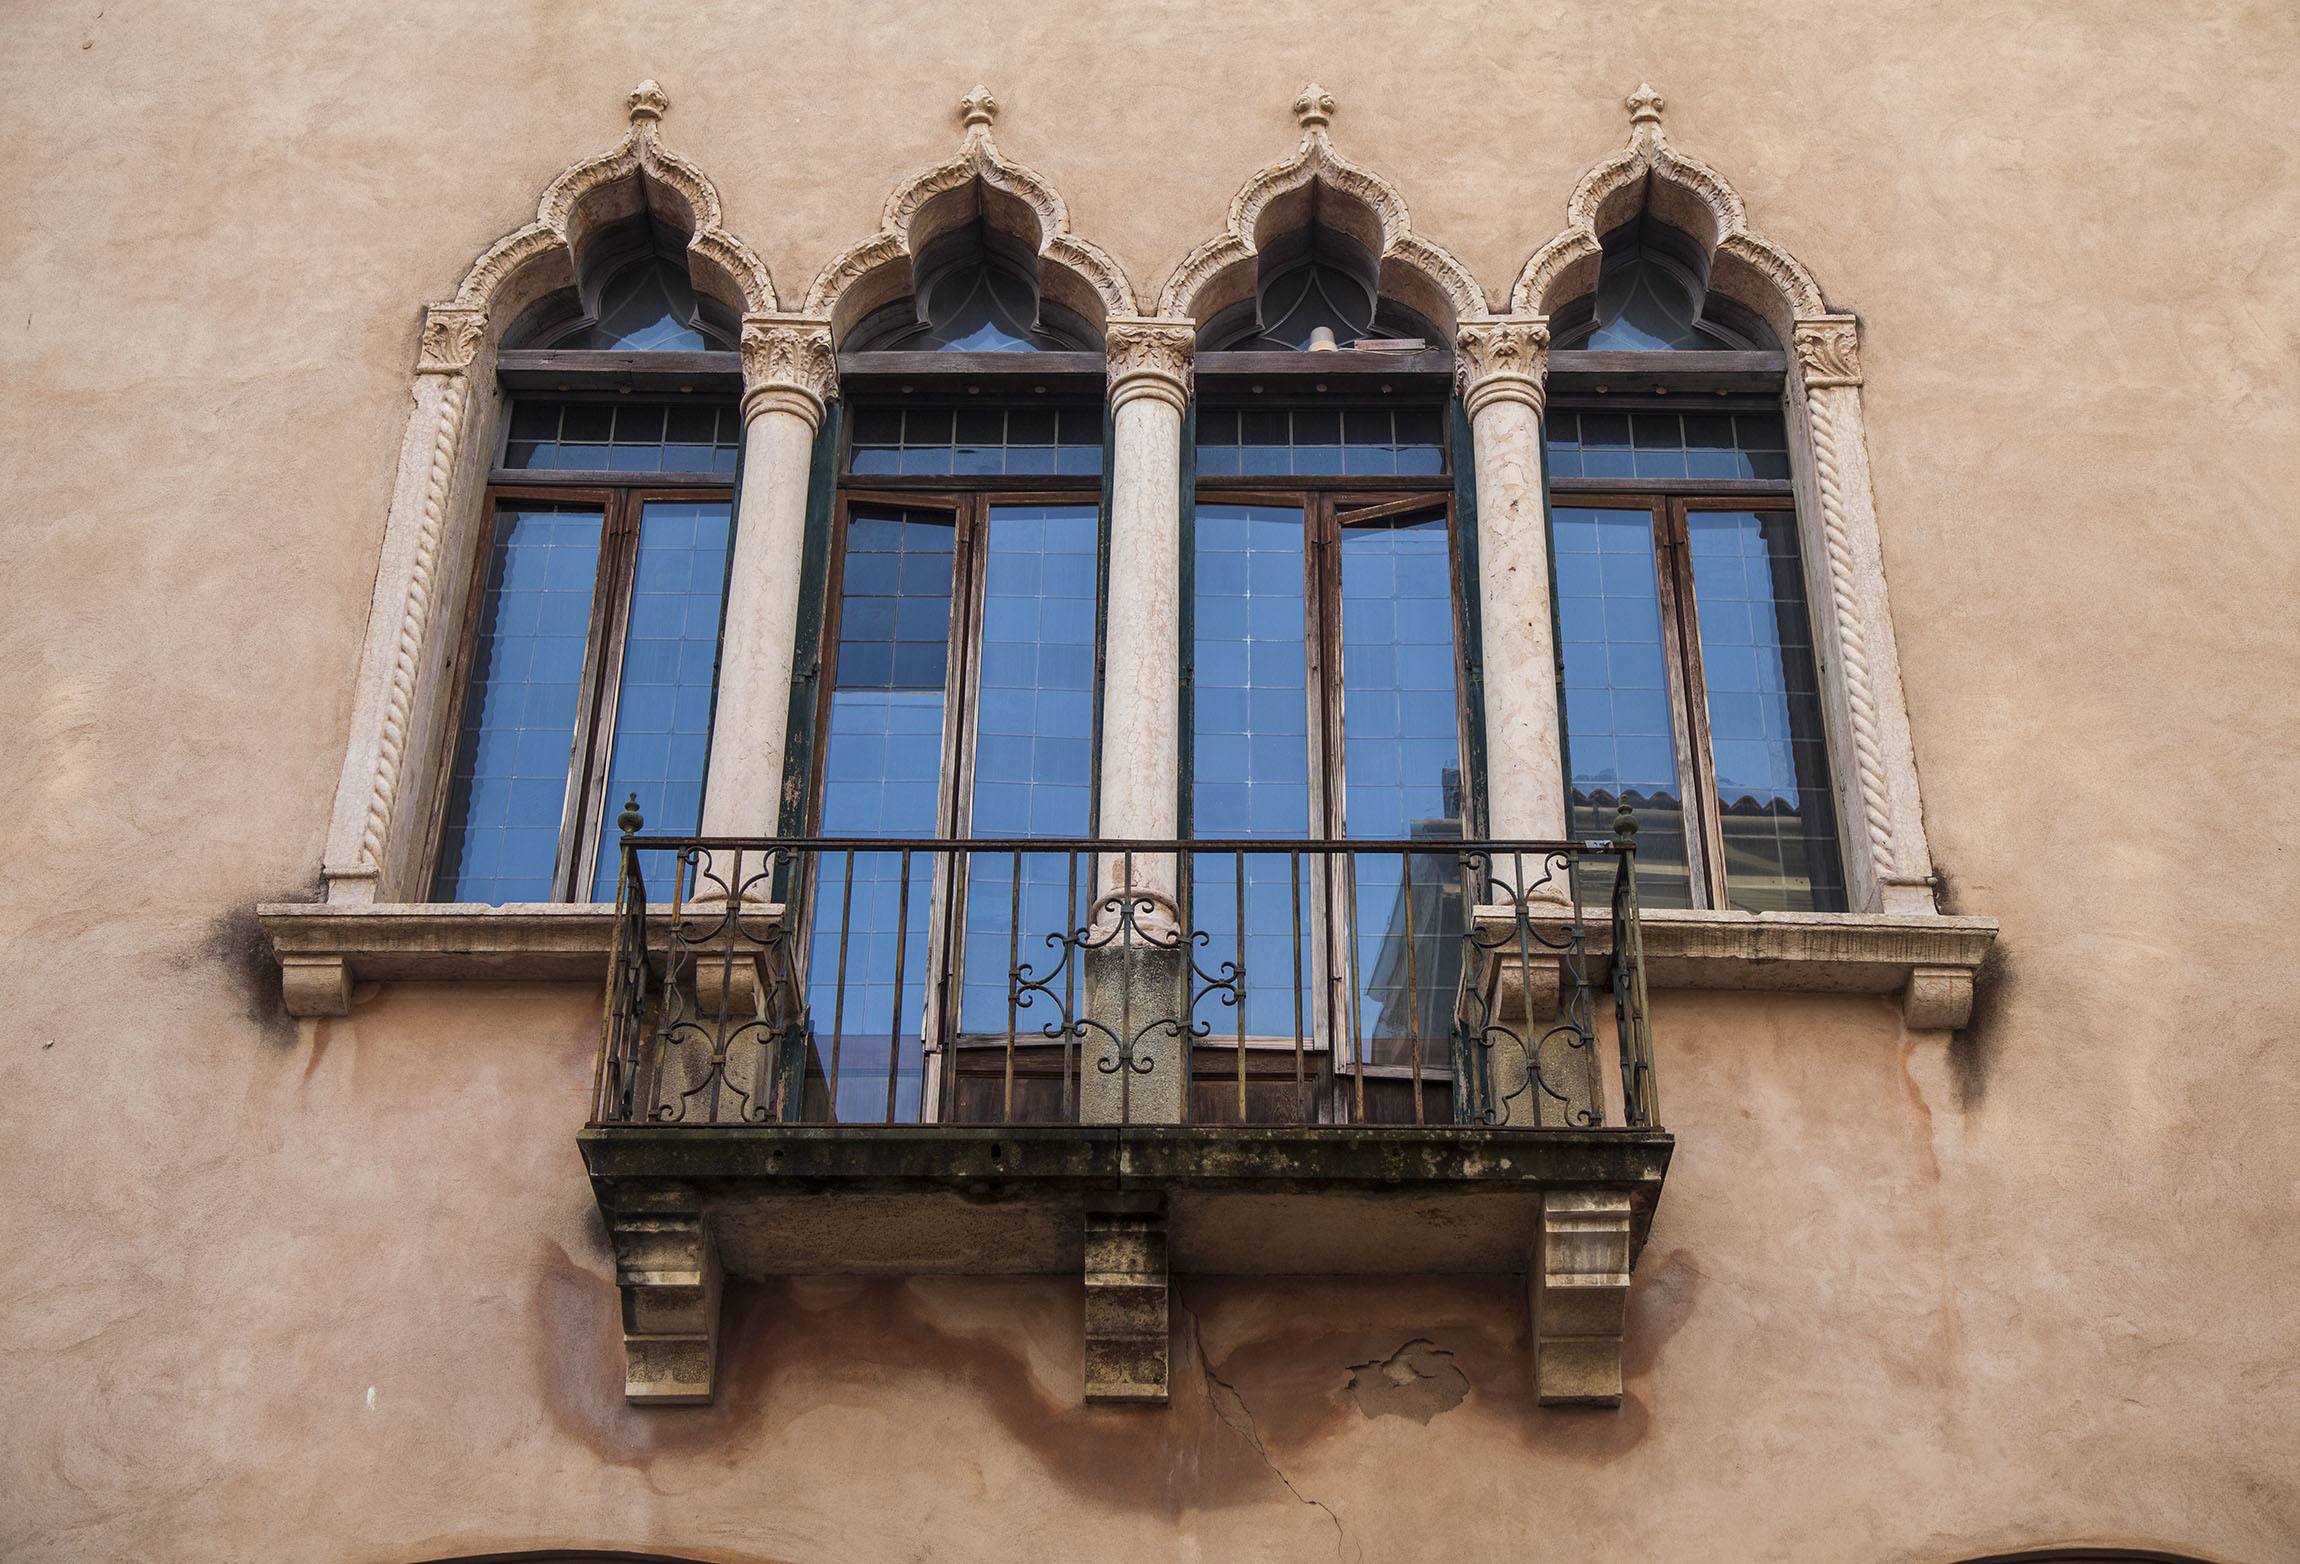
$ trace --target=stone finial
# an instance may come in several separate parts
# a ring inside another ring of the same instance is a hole
[[[1328,125],[1337,108],[1335,97],[1316,82],[1311,82],[1304,87],[1293,103],[1293,110],[1302,128],[1306,131],[1321,129]]]
[[[1641,83],[1637,89],[1623,101],[1630,112],[1632,128],[1649,124],[1656,127],[1660,125],[1666,99],[1648,83]]]
[[[960,102],[963,125],[970,133],[979,129],[987,135],[999,111],[998,101],[985,85],[978,83]]]
[[[659,121],[670,106],[670,98],[657,82],[650,78],[641,82],[628,96],[627,103],[630,118],[634,124]]]

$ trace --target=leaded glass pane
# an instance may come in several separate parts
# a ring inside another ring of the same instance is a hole
[[[1551,410],[1546,423],[1551,477],[1619,479],[1765,479],[1786,481],[1790,475],[1784,427],[1779,412],[1605,412]]]
[[[1304,520],[1299,507],[1199,504],[1195,514],[1191,790],[1193,832],[1200,837],[1303,837],[1312,834],[1306,646]],[[1192,860],[1193,926],[1208,933],[1217,960],[1241,959],[1246,973],[1244,1019],[1247,1035],[1290,1038],[1316,1018],[1307,996],[1313,970],[1307,918],[1297,943],[1294,889],[1286,860],[1245,859],[1245,916],[1241,935],[1239,859],[1203,853]],[[1240,1016],[1210,998],[1200,1004],[1197,1019],[1227,1035],[1235,1032]],[[1293,976],[1298,971],[1303,987],[1299,1011]],[[1314,897],[1305,878],[1305,908]]]
[[[1450,560],[1446,520],[1441,514],[1410,522],[1345,526],[1341,534],[1343,753],[1346,835],[1355,838],[1422,838],[1459,841],[1463,830]],[[1354,935],[1362,1057],[1369,1064],[1407,1064],[1417,1041],[1425,1070],[1446,1067],[1464,929],[1459,851],[1357,858],[1354,865]]]
[[[731,404],[683,402],[586,402],[520,398],[513,404],[502,464],[507,469],[629,473],[734,474],[740,441],[738,410]]]
[[[714,694],[719,635],[732,535],[729,502],[648,501],[641,512],[633,588],[629,598],[605,798],[610,819],[636,794],[648,834],[688,835],[698,828]],[[612,900],[619,875],[619,836],[610,828],[603,830],[592,891],[595,900]],[[676,866],[671,854],[643,854],[642,868],[651,895],[668,896]]]
[[[856,409],[848,470],[855,475],[1096,475],[1102,471],[1102,415],[1100,407],[1001,407],[994,405],[953,408],[866,406]]]
[[[559,335],[550,345],[558,349],[644,351],[696,351],[725,349],[729,344],[700,325],[697,297],[684,267],[664,257],[648,257],[618,269],[604,284],[598,318]]]
[[[993,506],[988,517],[970,826],[977,837],[1084,837],[1090,829],[1099,521],[1095,505]],[[1013,854],[987,853],[969,860],[961,1029],[973,1034],[1004,1032],[1008,1024],[1008,972],[1017,960],[1050,972],[1057,957],[1049,939],[1090,915],[1092,855],[1024,854],[1018,894]],[[1034,1041],[1051,1013],[1042,1001],[1015,1018],[1022,1041]]]
[[[495,511],[466,695],[461,710],[433,896],[440,901],[500,903],[551,900],[579,708],[590,617],[596,588],[603,516],[597,507],[517,501]]]
[[[1433,407],[1255,407],[1203,408],[1197,419],[1197,469],[1200,476],[1438,476],[1446,470],[1441,410]]]
[[[1827,750],[1794,517],[1791,512],[1692,511],[1687,524],[1730,906],[1744,910],[1840,911],[1845,907]]]
[[[1637,815],[1638,893],[1649,906],[1682,907],[1691,905],[1682,798],[1676,765],[1674,723],[1667,675],[1651,511],[1553,505],[1551,518],[1557,613],[1564,673],[1565,721],[1571,781],[1571,835],[1582,839],[1610,837],[1616,804],[1625,797]]]
[[[849,519],[840,576],[839,641],[826,744],[822,830],[829,836],[930,836],[937,835],[955,536],[950,516],[935,512],[858,509]],[[934,864],[930,856],[866,851],[850,856],[825,854],[818,873],[809,973],[809,1000],[826,1068],[835,1068],[833,1111],[840,1120],[883,1120],[890,1114],[899,1121],[918,1117],[922,1086],[922,1022]],[[840,949],[842,908],[846,909],[846,948]],[[899,992],[896,981],[898,947],[903,971]]]
[[[1058,310],[1042,311],[1034,279],[1012,266],[979,256],[946,265],[925,280],[916,299],[889,309],[868,327],[864,346],[873,351],[940,351],[990,353],[1093,350],[1097,345],[1081,326]]]

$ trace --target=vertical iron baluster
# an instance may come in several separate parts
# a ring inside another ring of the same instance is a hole
[[[1362,1030],[1362,1008],[1359,1003],[1357,963],[1360,951],[1356,891],[1357,849],[1342,849],[1339,855],[1346,867],[1347,884],[1344,895],[1346,926],[1344,950],[1347,961],[1344,1000],[1348,1010],[1352,1068],[1354,1123],[1365,1123],[1365,1054]]]
[[[902,1045],[908,929],[907,924],[913,849],[906,847],[899,850],[898,908],[892,1008],[889,1036],[890,1055],[887,1069],[885,1123],[896,1123],[897,1089]]]
[[[1411,867],[1412,852],[1401,853],[1402,889],[1407,985],[1407,1014],[1409,1019],[1414,1123],[1418,1126],[1425,1122],[1423,1099],[1423,1054],[1418,1003],[1417,961],[1415,949],[1413,886]]]
[[[1122,855],[1122,877],[1115,935],[1119,948],[1120,1024],[1117,1046],[1117,1057],[1121,1102],[1120,1124],[1131,1124],[1130,1088],[1133,1036],[1131,1023],[1133,902],[1134,891],[1133,856],[1130,847]]]
[[[1019,966],[1019,925],[1023,855],[1017,847],[1011,857],[1009,956],[1007,991],[1007,1023],[1004,1068],[1004,1099],[1003,1122],[1012,1123],[1017,1039],[1017,970]]]
[[[1292,1000],[1294,1020],[1294,1077],[1297,1090],[1297,1113],[1301,1123],[1311,1122],[1305,1070],[1303,947],[1301,920],[1301,877],[1300,848],[1289,850],[1290,877]]]
[[[829,1068],[827,1113],[830,1122],[838,1122],[841,1116],[839,1091],[843,1037],[843,1016],[846,993],[852,904],[857,856],[854,849],[848,848],[845,855],[840,913],[837,931],[837,955],[834,1000],[833,1032]]]
[[[1512,872],[1513,920],[1519,953],[1518,992],[1520,1039],[1528,1076],[1527,1101],[1533,1127],[1539,1127],[1542,1116],[1542,1097],[1545,1087],[1538,1055],[1538,1043],[1544,1019],[1533,1016],[1530,914],[1530,888],[1525,884],[1522,850],[1512,852]]]
[[[726,901],[719,941],[720,982],[711,1037],[709,1090],[704,1123],[719,1123],[728,1082],[731,1012],[735,950],[735,932],[743,888],[741,879],[742,853],[738,847],[734,853],[734,870],[725,881]]]
[[[1066,882],[1066,918],[1063,926],[1064,942],[1060,948],[1064,974],[1063,1035],[1060,1040],[1063,1102],[1061,1122],[1072,1122],[1079,1111],[1075,1091],[1080,1089],[1074,1078],[1074,1057],[1083,1034],[1077,1023],[1077,973],[1078,893],[1080,882],[1080,854],[1074,846],[1069,852]],[[1083,1068],[1082,1056],[1076,1060],[1080,1072]]]
[[[922,993],[921,1028],[921,1082],[920,1123],[926,1120],[926,1081],[929,1058],[939,1057],[942,1063],[935,1071],[940,1120],[947,1122],[956,1118],[956,1084],[961,1033],[958,1002],[953,999],[954,979],[961,975],[964,893],[971,880],[972,849],[959,847],[947,853],[934,852],[932,872],[940,888],[942,949],[930,968],[934,988],[931,1005]],[[929,915],[930,934],[935,925],[934,907],[938,898],[930,892]],[[926,1037],[925,1021],[930,1014],[936,1022],[934,1038]]]
[[[1233,995],[1236,1013],[1236,1089],[1238,1124],[1247,1123],[1247,1090],[1246,1037],[1247,1031],[1244,944],[1246,923],[1245,906],[1246,854],[1241,848],[1236,855],[1235,875],[1236,927],[1236,990]]]

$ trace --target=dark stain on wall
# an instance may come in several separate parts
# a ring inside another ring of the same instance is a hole
[[[1998,1059],[2002,1029],[2000,1024],[2015,986],[2010,962],[2001,939],[1991,947],[1976,974],[1973,1008],[1966,1026],[1952,1032],[1947,1055],[1956,1086],[1959,1108],[1968,1113],[1981,1106]]]
[[[1087,1406],[1077,1390],[1083,1362],[1073,1282],[1063,1278],[982,1278],[966,1282],[968,1324],[954,1325],[928,1293],[902,1280],[853,1278],[833,1284],[727,1280],[721,1325],[718,1397],[708,1408],[633,1408],[624,1401],[618,1300],[604,1243],[588,1261],[547,1240],[539,1249],[533,1303],[539,1397],[553,1424],[607,1463],[647,1473],[661,1460],[750,1471],[771,1427],[830,1404],[898,1409],[926,1382],[940,1381],[998,1423],[1005,1437],[1062,1485],[1124,1510],[1177,1517],[1192,1509],[1266,1503],[1293,1490],[1295,1463],[1385,1417],[1427,1425],[1446,1412],[1486,1420],[1532,1456],[1604,1465],[1644,1440],[1652,1419],[1634,1393],[1620,1409],[1540,1408],[1533,1398],[1523,1279],[1496,1275],[1400,1279],[1369,1285],[1325,1279],[1181,1279],[1177,1288],[1170,1402],[1166,1407]],[[1681,1250],[1639,1281],[1630,1322],[1636,1372],[1644,1372],[1691,1311],[1699,1276]],[[1057,1355],[1057,1371],[1035,1370],[1027,1345]]]
[[[1629,1294],[1623,1346],[1624,1378],[1632,1380],[1649,1375],[1657,1365],[1662,1349],[1693,1315],[1703,1277],[1689,1250],[1679,1246],[1655,1262],[1649,1259],[1640,1265]]]
[[[275,1045],[292,1045],[298,1037],[297,1023],[284,1009],[280,970],[269,939],[254,911],[259,901],[318,901],[320,889],[313,884],[275,895],[258,896],[234,905],[210,918],[201,937],[175,961],[180,970],[209,966],[221,969],[246,1021]]]

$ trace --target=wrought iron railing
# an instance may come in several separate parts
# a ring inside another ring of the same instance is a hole
[[[628,809],[592,1121],[599,1126],[988,1123],[1450,1124],[1547,1128],[1658,1127],[1631,833],[1626,815],[1612,841],[1013,840],[644,838]]]

